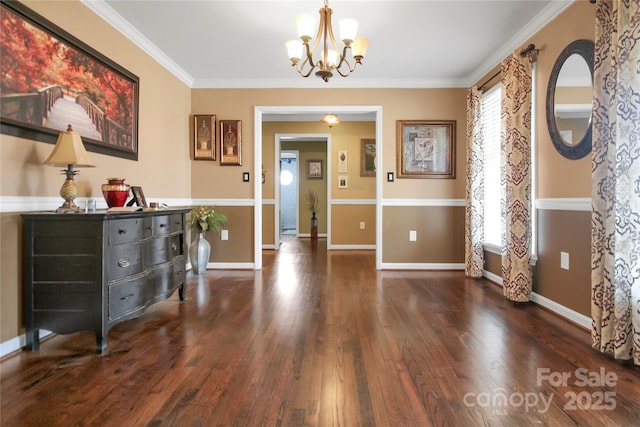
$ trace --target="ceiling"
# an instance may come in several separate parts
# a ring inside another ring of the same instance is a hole
[[[345,78],[335,75],[327,84],[313,75],[305,79],[299,76],[290,64],[284,45],[286,41],[297,37],[295,17],[305,12],[318,18],[318,10],[324,5],[322,0],[271,1],[267,0],[82,0],[87,5],[192,88],[407,88],[468,87],[477,82],[506,56],[517,48],[574,0],[452,0],[446,1],[330,0],[335,28],[341,18],[354,18],[360,23],[358,35],[370,39],[369,48],[363,62],[350,77]]]

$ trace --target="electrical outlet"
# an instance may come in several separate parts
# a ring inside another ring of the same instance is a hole
[[[228,240],[228,230],[221,230],[221,240]]]
[[[363,230],[365,229],[365,222],[363,221],[361,222],[360,223],[360,229]]]
[[[560,255],[561,255],[560,264],[561,269],[569,270],[569,253],[563,252],[561,252]]]
[[[417,231],[413,230],[411,230],[409,234],[409,241],[416,241],[417,239]]]

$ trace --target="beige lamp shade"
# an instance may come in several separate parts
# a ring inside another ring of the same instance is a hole
[[[69,125],[67,131],[60,132],[55,146],[51,154],[43,163],[49,165],[63,167],[70,165],[77,167],[95,167],[89,160],[80,135],[72,129],[72,125]]]

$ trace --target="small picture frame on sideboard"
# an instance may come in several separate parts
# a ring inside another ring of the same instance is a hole
[[[131,189],[133,197],[132,202],[133,202],[138,206],[145,208],[149,207],[148,206],[141,186],[132,186]]]

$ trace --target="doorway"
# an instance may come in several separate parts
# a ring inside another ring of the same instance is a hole
[[[262,131],[263,117],[270,116],[280,118],[288,116],[295,117],[324,114],[328,113],[339,114],[356,114],[371,115],[376,124],[376,151],[378,164],[376,178],[376,268],[381,270],[382,260],[382,182],[382,177],[383,153],[381,149],[382,139],[382,107],[374,105],[366,106],[254,106],[254,157],[253,168],[254,176],[260,176],[263,172],[263,136]],[[253,266],[256,270],[262,268],[262,256],[263,208],[271,201],[263,200],[262,182],[254,179],[254,196],[252,202],[254,209],[254,259]],[[331,165],[331,156],[327,160],[327,173],[330,177]],[[279,142],[277,134],[274,139],[275,149],[279,149]],[[330,230],[331,214],[329,209],[328,218],[328,226]],[[330,191],[328,189],[328,204],[332,203]],[[279,215],[275,215],[276,221],[280,220]],[[328,142],[328,151],[330,152],[330,142]],[[275,186],[276,191],[279,191],[279,186]]]
[[[297,236],[299,232],[298,202],[299,198],[299,183],[298,164],[299,152],[296,150],[282,150],[280,157],[280,231],[281,235],[293,235]]]

